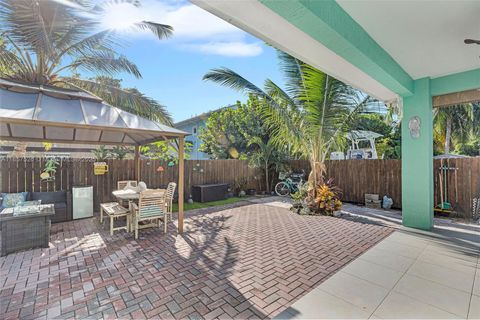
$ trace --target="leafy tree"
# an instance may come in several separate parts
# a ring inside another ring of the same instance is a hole
[[[257,148],[249,153],[248,157],[250,164],[256,167],[260,168],[264,171],[265,183],[265,189],[268,193],[271,191],[271,187],[273,178],[270,174],[271,170],[277,172],[285,169],[287,166],[286,162],[287,156],[284,152],[279,151],[276,145],[270,140],[264,142],[260,137],[254,137],[249,141],[248,146],[256,146]]]
[[[389,134],[377,140],[376,143],[377,152],[380,156],[383,155],[383,159],[401,159],[401,128],[399,123],[398,125],[394,126],[393,131]]]
[[[113,30],[100,30],[100,23],[103,14],[110,9],[109,2],[69,1],[39,0],[0,0],[0,34],[6,44],[0,46],[0,77],[41,85],[49,85],[76,89],[88,92],[101,98],[108,103],[128,111],[162,122],[171,123],[170,115],[157,102],[135,90],[127,90],[103,81],[89,80],[76,77],[78,69],[101,76],[113,76],[125,72],[141,79],[141,74],[136,65],[114,50],[122,41]],[[173,28],[167,25],[146,21],[139,21],[131,26],[132,29],[152,31],[160,39],[168,38],[173,33]],[[139,5],[140,1],[133,1],[132,4]]]
[[[271,80],[266,79],[263,90],[233,71],[226,68],[214,69],[204,75],[204,79],[256,96],[262,101],[262,116],[270,131],[272,141],[279,147],[289,145],[294,153],[300,154],[310,161],[312,169],[309,178],[312,196],[316,195],[315,187],[324,182],[325,167],[324,162],[332,149],[342,145],[344,141],[344,135],[353,117],[367,106],[372,99],[342,82],[284,53],[279,52],[280,64],[286,79],[286,91],[283,90]]]
[[[261,100],[254,96],[250,96],[246,104],[237,103],[236,108],[225,108],[211,114],[207,119],[205,127],[200,129],[199,137],[203,142],[200,147],[200,151],[207,153],[214,159],[222,159],[235,158],[246,159],[250,148],[249,143],[254,137],[259,138],[264,142],[269,140],[268,131],[262,119],[262,111]]]
[[[392,127],[386,123],[385,118],[381,114],[373,113],[367,114],[360,114],[353,118],[352,122],[350,125],[350,130],[363,130],[375,132],[384,136],[389,135],[392,131]]]
[[[145,156],[149,158],[153,159],[164,160],[162,161],[177,163],[178,161],[178,146],[174,143],[170,141],[160,141],[152,143],[140,147],[140,152]],[[189,153],[190,153],[193,146],[192,143],[185,141],[185,148],[184,159],[188,160],[190,157]]]

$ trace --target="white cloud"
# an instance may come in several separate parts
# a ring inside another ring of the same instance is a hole
[[[258,55],[263,52],[262,46],[258,42],[253,43],[248,41],[247,34],[243,31],[210,13],[192,4],[164,1],[147,0],[141,2],[141,7],[131,8],[131,10],[125,10],[126,5],[120,10],[108,10],[112,15],[105,17],[105,23],[117,25],[119,21],[131,20],[130,18],[134,16],[140,20],[147,20],[170,25],[174,28],[173,36],[168,42],[181,49],[186,49],[206,54],[212,54],[233,57],[250,57]],[[123,32],[127,33],[132,37],[154,37],[148,31],[132,33],[125,29]],[[126,15],[125,16],[125,12],[130,12]]]
[[[251,57],[256,56],[262,53],[263,49],[259,43],[232,42],[209,42],[211,43],[195,44],[187,44],[183,45],[184,48],[208,54],[212,54],[224,56],[235,57]]]
[[[186,5],[175,9],[167,13],[163,20],[165,23],[173,26],[175,31],[173,36],[177,38],[196,39],[207,39],[211,40],[212,38],[219,39],[234,38],[237,40],[245,37],[245,32],[241,30],[221,19],[194,5]]]

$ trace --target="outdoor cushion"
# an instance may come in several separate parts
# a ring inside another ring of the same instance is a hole
[[[60,203],[65,202],[66,202],[66,191],[59,191],[55,192],[32,192],[31,195],[31,200],[41,200],[42,204]]]
[[[161,208],[157,205],[149,205],[149,206],[141,208],[139,211],[139,215],[143,218],[151,216],[163,216],[164,214],[164,209]]]
[[[2,200],[2,209],[5,208],[9,208],[14,207],[18,204],[22,202],[26,201],[28,193],[29,192],[22,192],[20,193],[3,193],[1,194]]]

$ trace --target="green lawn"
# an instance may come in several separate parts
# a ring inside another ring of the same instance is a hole
[[[197,202],[192,203],[192,204],[185,202],[184,209],[186,211],[196,209],[211,207],[215,206],[228,204],[235,203],[241,201],[243,201],[247,199],[247,197],[233,197],[231,198],[227,198],[227,199],[203,203]],[[176,212],[178,211],[178,204],[174,202],[173,207],[173,211]]]

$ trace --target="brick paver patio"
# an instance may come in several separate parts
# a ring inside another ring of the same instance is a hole
[[[353,259],[360,255],[392,232],[391,228],[330,217],[293,215],[287,209],[261,204],[254,204],[191,217],[186,220],[186,230],[182,236],[178,236],[172,225],[167,236],[160,230],[141,231],[139,241],[122,231],[110,237],[107,226],[103,229],[95,218],[53,225],[50,248],[26,251],[0,258],[1,270],[0,313],[7,319],[25,318],[158,318],[269,318],[279,313]]]

